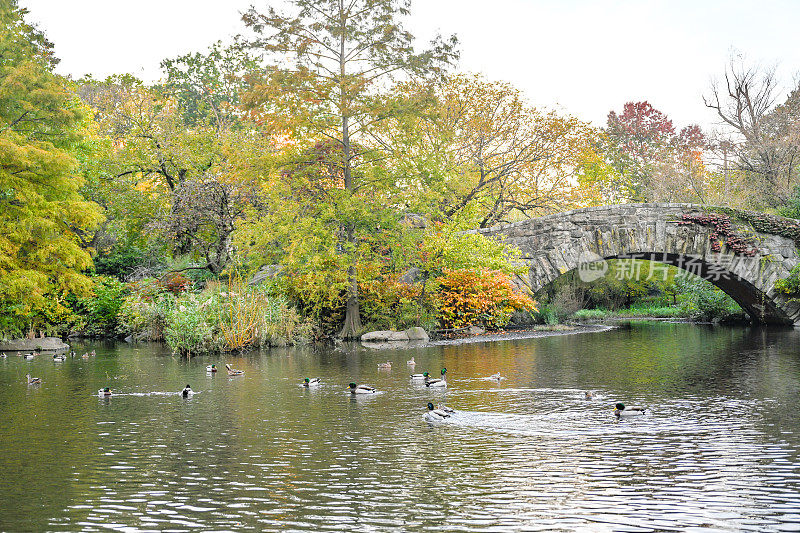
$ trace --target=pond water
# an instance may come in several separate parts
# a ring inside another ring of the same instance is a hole
[[[264,351],[226,357],[172,358],[163,345],[87,344],[74,346],[79,353],[96,348],[96,357],[55,362],[47,355],[28,361],[11,355],[0,361],[0,530],[166,530],[535,531],[800,530],[800,331],[711,327],[664,323],[634,323],[612,331],[491,343],[375,351],[354,345]],[[448,369],[448,389],[439,392],[411,383],[406,361],[414,356],[417,372]],[[428,401],[452,406],[459,411],[446,421],[432,426],[422,419]],[[617,401],[650,407],[649,415],[616,421],[612,406]],[[205,373],[206,364],[228,362],[246,372],[240,377]],[[344,391],[350,381],[373,385],[380,394],[353,398]],[[303,376],[322,378],[316,391],[299,386]],[[197,393],[188,400],[177,394],[188,382]],[[43,378],[42,385],[26,385],[25,373]],[[115,395],[98,399],[97,389],[108,385]],[[392,370],[377,370],[378,362],[393,361]],[[498,371],[506,378],[499,382],[484,379]],[[589,388],[597,393],[593,401],[583,399]]]

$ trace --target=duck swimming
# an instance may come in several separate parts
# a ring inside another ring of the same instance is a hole
[[[33,352],[29,353],[27,353],[23,355],[23,358],[27,360],[30,360],[34,358],[37,354]]]
[[[407,361],[407,365],[412,367],[416,365],[416,363],[414,357],[411,358],[411,359]]]
[[[57,362],[61,362],[65,361],[66,357],[64,354],[54,354],[53,356],[53,360]]]
[[[593,400],[594,396],[594,393],[591,391],[586,391],[585,394],[585,400]]]
[[[349,392],[352,394],[372,394],[378,392],[375,388],[365,385],[358,385],[354,382],[349,383]]]
[[[109,387],[105,387],[105,388],[98,390],[98,396],[103,397],[108,397],[112,396],[112,393]]]
[[[447,388],[446,375],[447,369],[443,368],[441,371],[441,379],[433,379],[427,378],[425,383],[427,387],[442,388]]]
[[[195,393],[194,392],[188,383],[184,389],[183,389],[181,393],[184,398],[186,398],[191,396]]]
[[[28,385],[35,384],[41,384],[42,382],[41,378],[35,377],[30,377],[32,376],[28,373],[26,376],[27,383]]]
[[[433,404],[429,402],[427,405],[428,410],[424,416],[425,420],[429,422],[438,422],[447,418],[451,415],[443,410],[434,408]]]
[[[315,387],[319,385],[321,381],[320,378],[311,378],[305,377],[307,378],[304,378],[303,386],[306,387]]]
[[[646,408],[644,407],[627,407],[622,403],[616,403],[614,413],[617,418],[623,417],[641,415],[645,414]]]
[[[243,375],[244,371],[242,370],[234,369],[229,365],[231,364],[227,364],[225,365],[228,375],[230,376]]]
[[[391,370],[392,365],[391,361],[387,361],[384,363],[380,363],[376,366],[378,366],[378,369]]]
[[[211,364],[206,366],[206,372],[213,373],[218,371],[218,370],[215,364]]]
[[[413,374],[409,377],[413,380],[425,380],[429,377],[429,373],[427,372],[423,372],[425,373],[417,374]]]

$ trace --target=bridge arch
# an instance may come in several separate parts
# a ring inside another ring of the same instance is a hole
[[[534,293],[560,276],[574,269],[590,277],[603,267],[602,260],[631,258],[642,259],[673,265],[703,277],[731,296],[757,323],[800,325],[800,304],[791,301],[774,290],[774,282],[789,275],[790,270],[800,262],[797,245],[800,241],[800,223],[794,220],[757,213],[691,204],[630,204],[585,208],[480,230],[483,235],[501,239],[519,248],[529,267],[527,280]]]

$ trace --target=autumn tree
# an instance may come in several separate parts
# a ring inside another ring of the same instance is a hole
[[[746,65],[743,61],[733,58],[724,74],[724,82],[712,84],[710,95],[704,97],[705,105],[714,111],[729,134],[727,145],[732,153],[736,166],[748,176],[747,184],[750,191],[764,207],[778,207],[786,203],[798,182],[798,166],[800,162],[800,129],[797,125],[800,117],[800,90],[795,89],[783,104],[777,106],[778,88],[774,69],[766,69]]]
[[[476,224],[481,227],[554,212],[574,205],[574,177],[583,153],[594,136],[589,125],[573,117],[538,110],[527,103],[519,91],[507,83],[491,82],[480,76],[458,75],[447,79],[436,91],[436,104],[424,113],[408,117],[414,123],[400,132],[408,146],[405,153],[414,159],[426,187],[438,192],[440,215],[450,220],[472,202],[482,206]]]
[[[225,47],[220,41],[211,46],[207,53],[195,52],[162,61],[161,65],[166,77],[161,87],[161,92],[174,97],[182,112],[184,125],[191,128],[210,125],[219,131],[241,126],[240,96],[248,87],[246,80],[249,73],[257,69],[258,63],[248,50],[236,43]]]
[[[647,102],[626,102],[621,113],[610,111],[599,149],[607,166],[593,162],[600,171],[593,178],[607,181],[602,188],[610,199],[617,201],[705,201],[707,174],[702,155],[706,145],[705,136],[697,125],[688,126],[677,132],[672,122],[667,116]],[[591,181],[584,177],[583,182]]]
[[[179,242],[190,242],[194,251],[202,258],[202,266],[213,274],[220,275],[232,257],[232,235],[240,221],[244,219],[249,206],[253,205],[256,199],[255,189],[248,182],[227,180],[220,176],[205,175],[200,177],[184,180],[174,192],[171,215],[153,223],[151,227],[163,231],[167,237]]]
[[[50,313],[51,319],[64,311],[63,303],[66,295],[86,293],[92,282],[81,272],[91,266],[90,253],[81,246],[80,237],[100,221],[101,216],[96,205],[86,201],[79,193],[82,182],[75,174],[76,160],[72,153],[80,139],[85,111],[75,97],[67,81],[52,72],[56,62],[52,54],[52,46],[42,33],[25,21],[26,10],[18,8],[16,0],[3,0],[0,4],[0,304],[4,321],[0,328],[17,328],[15,320],[25,317],[30,319],[40,313]],[[29,321],[28,328],[36,325]]]
[[[338,219],[336,254],[345,255],[347,266],[347,294],[346,315],[340,335],[347,339],[359,334],[361,327],[357,273],[359,262],[359,242],[369,231],[357,232],[356,219],[363,203],[358,198],[374,197],[379,186],[365,170],[386,154],[379,139],[375,137],[378,124],[403,111],[402,103],[385,97],[385,91],[400,78],[437,76],[454,58],[455,38],[447,41],[437,38],[427,50],[415,51],[412,35],[404,29],[401,20],[409,11],[410,0],[291,0],[289,12],[281,13],[272,8],[263,13],[251,8],[242,18],[254,34],[249,46],[264,53],[272,61],[245,100],[246,106],[262,125],[296,133],[315,143],[328,139],[338,143],[340,158],[336,163],[340,169],[343,182],[333,211]]]
[[[214,46],[208,54],[192,54],[163,62],[168,77],[164,85],[148,86],[129,75],[114,76],[104,81],[84,80],[80,88],[81,96],[93,109],[99,134],[107,140],[107,147],[86,170],[91,196],[107,209],[109,221],[95,239],[102,253],[121,248],[152,248],[156,245],[170,245],[173,256],[197,256],[216,275],[226,264],[230,251],[230,232],[226,223],[209,232],[205,222],[186,223],[187,212],[196,211],[209,196],[203,187],[217,182],[224,188],[234,183],[232,159],[240,151],[247,151],[261,136],[247,130],[236,107],[248,56],[244,53]],[[246,205],[209,205],[209,216],[220,215],[219,210],[240,212]],[[240,195],[225,193],[219,198],[233,200],[240,199]],[[148,228],[160,227],[164,232],[147,232]]]

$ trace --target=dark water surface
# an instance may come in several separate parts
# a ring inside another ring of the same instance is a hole
[[[75,346],[79,352],[96,348],[97,357],[55,363],[46,355],[29,362],[12,355],[0,362],[0,530],[166,530],[531,531],[535,530],[636,531],[716,530],[800,531],[800,331],[711,328],[685,324],[641,323],[613,331],[495,343],[375,352],[360,347],[274,350],[234,357],[172,358],[163,346],[108,344]],[[417,372],[448,369],[449,389],[439,392],[411,384],[405,360],[415,356]],[[432,426],[422,420],[426,402],[446,402],[460,411],[445,423]],[[617,422],[612,413],[614,401],[650,406],[651,415]],[[240,378],[206,374],[205,365],[227,361],[247,372]],[[382,394],[352,399],[344,390],[349,381],[374,385]],[[304,376],[323,378],[318,391],[298,386]],[[189,382],[198,394],[187,400],[176,394]],[[116,394],[109,399],[98,399],[96,391],[108,385]],[[42,385],[27,386],[27,372],[44,379]],[[377,371],[377,362],[392,360],[392,371]],[[498,383],[483,379],[497,371],[507,378]],[[587,388],[598,392],[594,402],[582,399]]]

